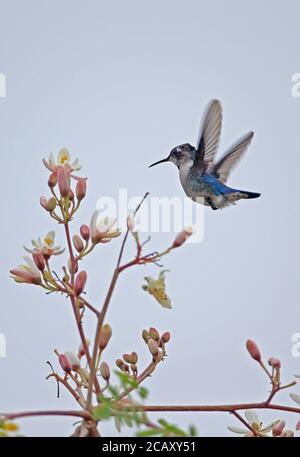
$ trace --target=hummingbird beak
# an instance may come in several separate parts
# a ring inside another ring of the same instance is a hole
[[[149,168],[150,168],[161,163],[167,162],[169,161],[169,157],[166,158],[161,160],[154,163],[149,166]]]

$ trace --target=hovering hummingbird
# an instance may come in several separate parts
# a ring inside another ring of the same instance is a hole
[[[233,168],[242,157],[253,138],[254,132],[250,131],[241,138],[216,162],[214,162],[215,155],[218,147],[221,132],[222,122],[222,108],[219,100],[213,100],[209,105],[204,117],[201,134],[196,148],[187,143],[178,146],[172,149],[168,157],[152,164],[149,168],[160,163],[167,162],[172,162],[179,168],[179,175],[182,186],[187,196],[193,200],[210,207],[214,210],[220,209],[230,205],[241,199],[256,198],[261,195],[258,193],[250,192],[229,187],[225,184],[229,175]]]

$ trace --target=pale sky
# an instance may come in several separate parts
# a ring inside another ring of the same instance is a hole
[[[135,350],[140,354],[141,368],[150,360],[140,336],[142,329],[151,326],[172,332],[167,359],[145,385],[150,391],[149,404],[205,404],[261,401],[267,397],[269,387],[266,377],[246,353],[245,342],[248,337],[257,341],[265,357],[276,356],[283,360],[283,381],[289,382],[300,369],[300,359],[291,356],[292,334],[300,332],[299,301],[299,140],[300,99],[292,96],[292,74],[300,72],[299,47],[300,2],[215,0],[181,2],[176,0],[142,2],[135,0],[122,1],[32,0],[0,0],[0,72],[6,76],[6,98],[0,98],[2,218],[1,230],[2,250],[1,273],[2,306],[0,330],[6,337],[7,358],[0,358],[1,381],[0,411],[77,408],[66,391],[57,400],[55,383],[44,379],[48,373],[47,360],[56,361],[52,349],[72,350],[77,348],[79,341],[69,303],[60,296],[47,296],[36,287],[15,284],[9,277],[8,270],[22,262],[22,245],[30,246],[30,240],[55,229],[59,243],[64,244],[62,231],[39,207],[39,197],[47,192],[47,173],[40,161],[64,146],[83,164],[82,175],[88,177],[88,196],[74,224],[75,232],[81,223],[87,223],[101,196],[117,197],[119,188],[126,189],[129,196],[139,196],[148,191],[154,196],[183,197],[177,170],[170,164],[148,170],[149,164],[166,156],[173,147],[184,142],[195,143],[203,110],[211,98],[221,99],[224,111],[222,151],[248,130],[255,130],[255,138],[245,157],[229,179],[229,185],[263,193],[260,199],[241,202],[222,211],[206,210],[203,243],[185,246],[165,258],[164,265],[168,269],[167,286],[173,305],[172,311],[163,309],[141,289],[145,274],[158,275],[158,267],[134,268],[121,277],[107,317],[113,329],[113,337],[104,359],[113,361],[124,352]],[[89,272],[87,297],[99,308],[105,294],[120,245],[119,239],[98,249],[83,265]],[[168,413],[163,416],[183,427],[195,423],[201,436],[229,436],[228,425],[240,426],[234,418],[222,413]],[[20,420],[23,433],[36,436],[61,436],[71,434],[73,419],[38,418]],[[262,421],[285,418],[292,429],[298,419],[293,415],[260,411]],[[173,234],[153,234],[150,250],[163,249],[173,238]],[[292,404],[287,391],[277,398],[277,403]],[[108,422],[103,428],[106,435],[117,434]],[[133,242],[127,249],[128,260],[133,254]],[[91,319],[86,328],[93,335],[94,327]],[[124,429],[122,434],[130,435],[132,430]],[[291,390],[300,395],[300,386]]]

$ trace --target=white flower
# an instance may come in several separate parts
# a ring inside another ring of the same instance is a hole
[[[53,255],[58,255],[64,252],[65,249],[61,249],[60,245],[59,247],[54,245],[55,239],[55,233],[54,231],[50,231],[45,237],[42,242],[41,238],[40,237],[36,240],[32,240],[33,249],[31,249],[24,247],[24,249],[28,252],[33,253],[37,251],[41,252],[43,256],[47,259],[48,259]]]
[[[116,222],[116,218],[107,217],[99,218],[100,210],[96,210],[93,214],[91,220],[90,227],[92,243],[96,244],[100,242],[105,243],[111,241],[112,238],[118,237],[121,233],[119,229],[115,226]]]
[[[78,159],[74,160],[71,164],[71,160],[70,155],[67,149],[66,148],[62,148],[59,152],[57,157],[57,161],[56,162],[52,153],[51,153],[49,157],[48,161],[44,159],[43,161],[45,165],[50,171],[55,172],[57,171],[58,167],[64,166],[66,167],[71,171],[77,171],[81,169]]]

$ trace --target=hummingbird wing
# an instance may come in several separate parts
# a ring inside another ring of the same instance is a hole
[[[222,124],[222,109],[220,101],[216,100],[212,100],[208,107],[205,115],[203,121],[200,138],[198,144],[194,161],[193,168],[205,168],[207,164],[213,162],[215,154],[217,150],[219,142],[221,132]]]
[[[214,174],[219,180],[225,183],[227,180],[229,175],[232,170],[242,157],[246,151],[255,133],[251,131],[246,134],[233,145],[215,165],[214,164],[210,170],[210,173]]]

